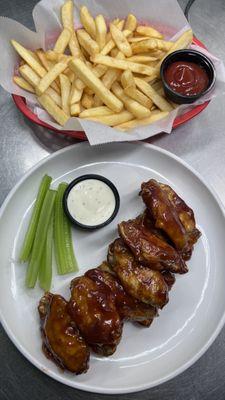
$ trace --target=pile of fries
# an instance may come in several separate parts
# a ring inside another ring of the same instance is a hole
[[[21,58],[19,69],[20,76],[14,76],[13,81],[22,88],[37,95],[37,99],[41,106],[63,127],[71,116],[93,120],[124,131],[140,126],[149,124],[167,116],[173,109],[175,105],[165,99],[159,73],[162,61],[171,52],[188,47],[192,41],[193,35],[191,30],[186,31],[176,42],[165,41],[163,35],[152,27],[139,25],[135,16],[130,13],[125,20],[115,19],[107,26],[103,15],[92,16],[86,6],[82,6],[80,10],[80,18],[83,28],[74,29],[73,0],[68,0],[61,8],[61,17],[63,29],[58,38],[53,49],[46,51],[39,49],[34,52],[25,48],[15,40],[10,41]]]

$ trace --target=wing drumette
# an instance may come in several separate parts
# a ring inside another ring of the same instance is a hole
[[[147,182],[142,183],[140,195],[141,195],[143,200],[154,219],[156,228],[162,229],[168,236],[174,244],[177,250],[181,251],[185,259],[189,259],[191,255],[193,245],[197,241],[201,234],[196,226],[193,210],[181,199],[171,187],[165,184],[159,183],[153,179],[152,179]]]
[[[111,269],[108,263],[104,262],[97,268],[92,269],[86,272],[86,276],[93,280],[98,284],[104,283],[111,291],[113,295],[115,300],[115,304],[120,316],[123,320],[127,320],[140,323],[146,326],[150,326],[155,316],[157,316],[157,311],[156,307],[143,303],[130,296],[124,289],[116,276]]]
[[[159,271],[153,270],[148,267],[145,267],[136,262],[133,255],[121,239],[117,239],[109,246],[108,260],[112,266],[125,290],[133,297],[142,302],[161,308],[168,302],[168,287],[162,275]]]
[[[121,338],[122,332],[122,321],[116,308],[114,298],[109,288],[104,284],[99,285],[88,277],[86,276],[82,276],[74,279],[71,283],[71,298],[69,302],[69,309],[71,317],[75,322],[86,341],[95,352],[107,356],[113,354]]]
[[[143,221],[141,215],[135,219],[121,222],[118,226],[120,236],[135,256],[135,259],[143,265],[148,266],[152,269],[161,271],[162,270],[168,270],[177,273],[184,273],[188,271],[187,267],[180,254],[167,242],[153,231],[152,231],[147,227],[143,225]]]
[[[43,350],[46,356],[52,360],[63,369],[66,369],[76,374],[80,374],[87,371],[88,367],[90,352],[88,347],[71,318],[68,312],[68,304],[62,296],[58,295],[54,295],[50,293],[46,293],[41,299],[39,303],[38,309],[41,321],[41,328],[43,343]]]

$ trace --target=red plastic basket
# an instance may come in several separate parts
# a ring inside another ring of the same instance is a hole
[[[82,140],[88,140],[84,131],[59,130],[47,124],[41,120],[27,107],[25,98],[21,96],[13,94],[12,96],[15,103],[18,109],[31,121],[36,124],[46,128],[59,134],[64,134],[71,137]],[[191,110],[177,117],[174,121],[173,125],[173,129],[188,121],[197,115],[205,109],[209,103],[209,101],[195,107]],[[194,38],[193,43],[203,48],[206,48],[203,43],[196,38]]]

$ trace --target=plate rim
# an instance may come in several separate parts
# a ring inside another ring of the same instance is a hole
[[[87,392],[103,394],[122,394],[138,392],[158,386],[176,377],[193,365],[209,348],[213,343],[221,331],[225,323],[225,309],[215,330],[208,340],[194,356],[184,364],[162,378],[157,379],[150,383],[143,384],[129,387],[129,389],[121,387],[120,389],[93,387],[94,386],[85,387],[85,383],[77,383],[75,379],[73,382],[68,382],[65,377],[42,366],[40,362],[35,359],[20,343],[17,339],[15,335],[8,326],[3,314],[0,305],[0,322],[8,337],[24,357],[42,372],[57,381],[78,390],[81,390]],[[118,143],[115,145],[130,146],[140,146],[151,149],[173,159],[182,165],[198,178],[201,183],[207,188],[216,202],[223,216],[225,223],[225,209],[223,204],[219,197],[213,188],[201,174],[185,161],[173,153],[158,146],[147,143],[139,142],[129,142],[124,143]],[[87,142],[80,143],[65,147],[45,157],[32,167],[22,176],[14,187],[10,191],[3,202],[0,209],[0,224],[3,215],[10,201],[18,189],[29,176],[42,165],[51,160],[68,151],[70,151],[78,147],[85,146],[89,147],[89,143]],[[104,144],[104,146],[110,146],[110,144]]]

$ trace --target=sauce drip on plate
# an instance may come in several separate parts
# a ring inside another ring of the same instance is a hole
[[[170,64],[165,72],[165,79],[167,83],[171,88],[171,89],[180,94],[187,96],[191,96],[196,95],[202,92],[207,88],[209,84],[209,80],[208,76],[206,72],[202,67],[195,63],[184,61],[178,61]]]

